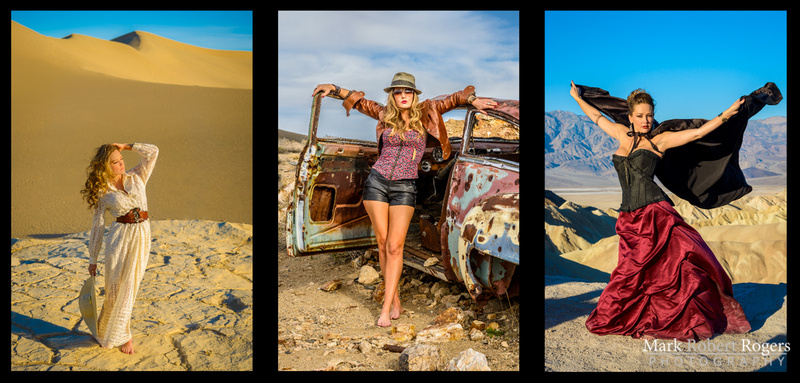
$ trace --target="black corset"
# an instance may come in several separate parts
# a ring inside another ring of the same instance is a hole
[[[622,202],[619,210],[625,212],[630,212],[649,204],[661,201],[667,201],[672,205],[673,203],[659,187],[655,182],[653,178],[656,168],[660,159],[655,153],[645,149],[639,149],[634,151],[627,157],[616,155],[612,155],[612,161],[617,172],[622,190]]]

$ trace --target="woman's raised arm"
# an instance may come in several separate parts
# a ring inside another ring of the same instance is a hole
[[[604,117],[600,111],[590,105],[580,97],[580,92],[574,82],[571,82],[571,86],[570,95],[574,98],[581,108],[584,113],[607,134],[616,139],[619,140],[620,134],[626,134],[628,129],[623,125],[615,123]]]
[[[318,84],[315,88],[312,94],[312,97],[318,93],[323,91],[322,97],[329,95],[333,96],[340,99],[344,99],[349,92],[349,90],[339,87],[333,84]]]

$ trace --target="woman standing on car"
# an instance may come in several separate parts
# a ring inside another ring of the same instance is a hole
[[[463,90],[444,97],[420,102],[418,96],[422,92],[416,88],[414,76],[401,72],[395,74],[389,87],[384,89],[389,95],[385,106],[364,98],[364,92],[347,90],[332,84],[320,84],[314,90],[312,96],[322,91],[322,97],[330,94],[344,100],[343,104],[348,115],[352,108],[379,121],[376,129],[379,156],[364,185],[363,202],[372,224],[378,243],[380,267],[384,277],[385,287],[384,301],[377,326],[387,327],[391,325],[391,319],[397,319],[402,312],[398,285],[403,265],[403,249],[408,228],[415,209],[417,170],[429,138],[442,148],[443,157],[448,158],[450,154],[450,145],[441,115],[461,105],[471,104],[479,110],[494,108],[498,104],[492,100],[475,97],[474,86],[468,86]]]

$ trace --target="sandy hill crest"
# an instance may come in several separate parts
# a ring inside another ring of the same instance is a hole
[[[135,31],[118,37],[111,40],[129,45],[137,49],[138,50],[140,45],[141,39],[138,33]]]
[[[699,209],[673,196],[676,211],[693,227],[697,229],[735,283],[786,283],[787,227],[787,190],[773,195],[747,196],[728,205],[712,210]],[[617,264],[619,239],[614,228],[618,212],[612,209],[602,210],[567,201],[551,192],[547,192],[545,199],[545,274],[565,276],[604,283]],[[564,201],[561,205],[554,204],[555,200]]]
[[[157,83],[193,86],[246,89],[252,89],[252,52],[207,49],[185,44],[143,31],[132,32],[108,41],[78,34],[72,34],[61,39],[44,36],[12,20],[12,66],[46,68],[74,71],[87,71],[130,80]]]

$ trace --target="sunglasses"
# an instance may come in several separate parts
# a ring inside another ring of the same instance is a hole
[[[398,95],[402,93],[409,94],[413,93],[414,91],[414,90],[409,88],[401,89],[397,88],[393,90],[393,94],[396,95]]]

